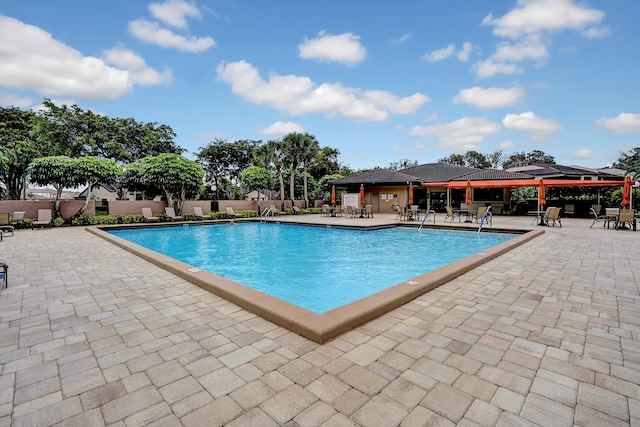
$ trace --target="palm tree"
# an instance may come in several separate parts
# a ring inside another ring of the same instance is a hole
[[[298,166],[301,161],[302,148],[305,144],[305,135],[298,133],[289,133],[282,140],[283,144],[285,163],[290,167],[290,195],[292,204],[295,204],[295,176]]]
[[[280,194],[281,210],[284,210],[284,190],[283,167],[285,160],[285,155],[284,144],[282,141],[274,140],[269,140],[267,143],[257,148],[254,153],[256,164],[268,168],[272,166],[275,168],[280,188]]]
[[[304,144],[301,148],[300,158],[303,164],[304,176],[303,174],[304,189],[304,193],[305,207],[308,207],[308,168],[310,163],[315,160],[320,150],[319,144],[314,135],[311,135],[305,132],[304,137]]]

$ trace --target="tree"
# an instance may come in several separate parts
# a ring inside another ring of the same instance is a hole
[[[194,161],[185,158],[177,154],[171,153],[164,153],[157,156],[152,156],[146,157],[140,160],[138,165],[129,167],[136,172],[128,177],[135,175],[140,179],[140,185],[145,188],[160,187],[164,193],[167,200],[168,207],[174,207],[178,215],[181,214],[185,200],[189,198],[194,198],[198,195],[204,179],[204,171],[202,165]]]
[[[54,207],[56,216],[61,217],[60,206],[61,196],[63,188],[72,188],[87,184],[87,196],[82,206],[68,221],[70,221],[84,213],[90,200],[92,187],[98,183],[114,184],[123,172],[114,160],[89,156],[76,159],[66,156],[49,156],[36,159],[31,162],[27,171],[31,182],[40,185],[52,185],[56,190],[56,197]]]
[[[214,197],[220,199],[223,195],[228,199],[234,198],[236,192],[236,188],[240,182],[240,175],[241,171],[252,165],[254,159],[253,152],[262,141],[244,140],[229,142],[225,140],[216,139],[208,144],[206,147],[201,147],[196,154],[198,161],[203,165],[206,176],[206,182],[214,188]]]
[[[289,169],[289,181],[290,193],[289,195],[293,205],[295,203],[295,177],[297,169],[301,161],[301,155],[305,141],[305,136],[300,133],[290,133],[283,138],[285,161]]]
[[[498,150],[491,153],[488,157],[488,159],[491,165],[490,167],[495,169],[499,169],[502,165],[506,158],[502,150]]]
[[[555,156],[547,155],[543,152],[539,150],[534,150],[529,153],[522,152],[509,155],[503,163],[503,169],[506,169],[514,167],[527,166],[537,164],[555,164]]]
[[[266,144],[259,146],[254,152],[254,158],[257,165],[268,168],[272,165],[275,170],[279,184],[280,194],[280,209],[284,211],[284,202],[285,196],[284,189],[283,168],[285,160],[285,155],[284,142],[277,140],[269,140]]]
[[[272,173],[266,168],[255,166],[251,166],[241,172],[241,180],[245,188],[249,190],[258,190],[258,211],[260,214],[260,197],[263,189],[269,189],[273,187],[274,183],[274,179]]]
[[[452,154],[444,158],[438,159],[438,163],[450,164],[454,165],[465,166],[465,160],[463,155],[459,154]]]
[[[481,169],[486,169],[491,167],[491,163],[486,155],[473,150],[471,150],[462,155],[460,154],[453,154],[447,157],[438,160],[439,163],[453,164],[472,168]]]
[[[36,144],[34,137],[35,114],[30,111],[23,111],[14,107],[4,108],[0,107],[0,154],[4,156],[4,167],[0,171],[0,181],[4,186],[4,195],[7,199],[16,200],[22,199],[27,181],[27,167],[32,160],[42,155]]]
[[[396,171],[407,169],[413,167],[418,166],[418,161],[411,161],[408,159],[402,159],[397,162],[391,162],[389,166],[389,169]]]
[[[305,207],[308,207],[308,203],[309,199],[308,194],[308,179],[309,181],[308,172],[309,164],[315,159],[320,151],[319,144],[315,137],[315,136],[305,133],[304,136],[304,143],[301,148],[300,159],[303,165],[304,193]]]
[[[309,166],[309,174],[317,180],[318,180],[327,175],[336,174],[341,172],[341,166],[338,160],[340,150],[328,147],[323,147],[318,154],[313,162]]]
[[[627,173],[631,174],[634,180],[640,179],[640,147],[632,147],[629,151],[620,153],[618,160],[614,164],[615,167],[625,170]]]

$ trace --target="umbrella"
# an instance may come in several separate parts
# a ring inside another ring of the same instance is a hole
[[[625,179],[624,185],[622,191],[622,199],[621,206],[629,206],[630,204],[631,192],[631,187],[633,184],[632,180],[630,175],[627,175]]]
[[[541,206],[546,205],[545,194],[545,189],[543,179],[540,179],[539,188],[538,199],[539,197],[539,205]]]
[[[466,197],[465,203],[469,206],[472,202],[471,197],[471,184],[469,180],[467,183],[466,189],[466,193],[465,197]]]
[[[332,186],[331,195],[331,204],[335,205],[336,203],[336,198],[335,185]]]
[[[364,205],[365,201],[364,185],[362,184],[361,183],[360,192],[360,201],[361,205]]]
[[[413,187],[412,183],[409,184],[409,188],[408,201],[409,205],[412,205],[413,203]]]

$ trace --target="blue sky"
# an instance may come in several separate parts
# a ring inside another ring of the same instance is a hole
[[[178,135],[176,142],[191,156],[213,139],[278,139],[290,132],[313,133],[321,145],[340,149],[340,161],[354,169],[384,167],[403,158],[428,164],[451,154],[474,150],[488,154],[501,149],[506,154],[542,150],[561,164],[602,167],[616,160],[620,153],[640,144],[640,51],[637,45],[640,35],[640,0],[468,0],[380,1],[223,0],[83,1],[0,0],[0,105],[37,109],[45,96],[60,104],[75,105],[102,114],[170,125]]]

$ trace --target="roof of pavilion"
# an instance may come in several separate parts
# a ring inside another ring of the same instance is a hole
[[[514,168],[508,170],[490,169],[480,169],[443,163],[429,163],[397,171],[386,169],[376,169],[330,181],[330,184],[340,186],[369,185],[398,185],[419,184],[426,187],[438,187],[463,188],[469,181],[474,188],[537,186],[540,179],[545,178],[545,186],[590,186],[621,185],[625,175],[617,169],[592,169],[574,166],[543,164]]]

